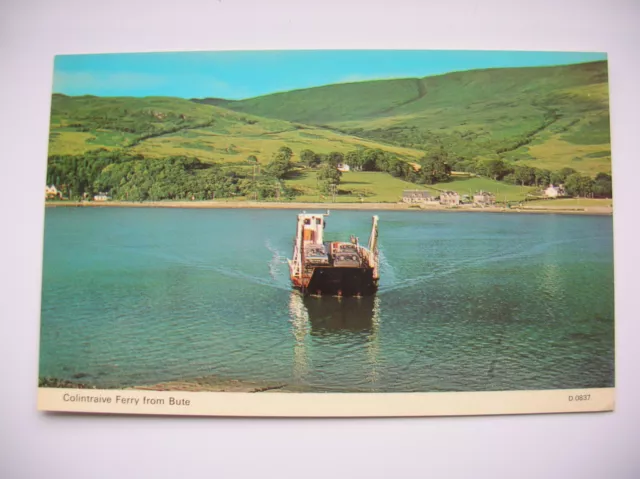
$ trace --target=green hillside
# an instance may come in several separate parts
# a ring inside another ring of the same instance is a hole
[[[282,146],[288,146],[297,154],[308,147],[317,153],[328,153],[332,151],[346,152],[358,148],[379,148],[407,159],[418,159],[423,153],[415,149],[379,143],[374,140],[354,137],[343,133],[280,120],[257,117],[206,104],[200,104],[183,99],[162,97],[132,98],[82,96],[76,97],[54,94],[52,100],[49,155],[76,155],[100,148],[111,150],[123,148],[132,153],[138,153],[147,157],[194,156],[205,162],[245,162],[248,156],[255,155],[261,163],[268,162],[274,153]]]
[[[324,125],[347,134],[399,146],[428,150],[443,144],[451,154],[465,160],[499,158],[525,165],[554,170],[569,167],[589,175],[611,171],[607,62],[595,62],[565,66],[474,70],[416,79],[388,80],[332,85],[263,96],[246,100],[225,102],[218,99],[211,102],[235,111],[308,124]]]
[[[549,183],[564,183],[570,196],[612,197],[607,74],[606,61],[568,66],[477,70],[416,79],[386,80],[334,85],[269,95],[247,100],[109,97],[52,95],[47,183],[57,185],[65,198],[90,197],[100,191],[110,192],[114,199],[137,200],[236,198],[296,198],[303,201],[316,201],[337,188],[339,201],[398,201],[404,189],[454,190],[467,195],[483,189],[499,195],[500,201],[518,201]],[[347,162],[352,170],[339,177],[337,164]],[[452,175],[452,171],[473,173],[465,176]]]
[[[383,80],[329,85],[320,87],[272,94],[246,100],[221,102],[215,99],[194,100],[211,104],[217,104],[241,112],[250,113],[262,116],[312,124],[321,124],[375,117],[386,111],[416,100],[422,90],[421,80],[416,79],[403,79],[399,80]]]

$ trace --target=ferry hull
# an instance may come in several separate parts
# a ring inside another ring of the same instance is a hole
[[[343,296],[368,296],[376,293],[378,280],[373,277],[373,269],[364,267],[357,268],[323,267],[316,267],[307,285],[293,285],[304,294],[322,295]]]
[[[337,298],[329,297],[313,297],[307,294],[302,301],[307,311],[311,328],[311,335],[323,336],[351,332],[355,333],[370,332],[374,331],[374,317],[376,310],[375,295],[365,296],[360,298],[350,297]]]

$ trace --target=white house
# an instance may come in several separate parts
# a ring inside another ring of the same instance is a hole
[[[560,196],[565,196],[566,194],[565,190],[563,185],[554,186],[553,184],[550,184],[548,188],[544,190],[544,195],[547,197],[552,198],[556,198]]]
[[[45,185],[45,198],[48,198],[47,199],[56,197],[61,198],[62,196],[61,192],[53,185],[49,186]]]
[[[350,171],[350,168],[348,164],[343,163],[339,163],[337,166],[337,169],[342,172],[346,172]]]
[[[403,202],[408,203],[427,203],[435,201],[434,197],[426,190],[403,190]]]
[[[446,191],[440,194],[440,204],[447,206],[455,206],[460,204],[460,197],[459,193],[452,191]]]
[[[111,198],[107,193],[101,192],[99,193],[93,197],[94,201],[107,201],[111,199]]]
[[[488,192],[481,191],[473,195],[473,204],[481,206],[486,206],[495,204],[495,196]]]

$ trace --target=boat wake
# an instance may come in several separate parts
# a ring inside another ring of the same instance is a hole
[[[276,289],[284,291],[288,291],[291,289],[286,285],[275,283],[269,279],[263,278],[257,276],[244,273],[235,269],[214,267],[210,266],[208,269],[215,271],[225,276],[233,278],[241,279],[246,282],[253,284],[270,287]]]
[[[516,248],[498,253],[493,255],[457,261],[449,266],[438,269],[426,274],[400,281],[393,280],[389,286],[384,286],[379,289],[379,293],[388,293],[406,289],[421,283],[458,272],[464,268],[479,266],[495,262],[529,257],[545,253],[549,248],[558,246],[562,244],[576,242],[582,239],[577,237],[576,239],[552,241],[540,244],[536,244],[525,250],[521,248]]]
[[[288,277],[287,258],[283,252],[272,246],[271,242],[267,238],[265,241],[265,246],[272,255],[271,259],[268,264],[269,270],[269,274],[273,281],[280,282],[284,284],[288,284]]]
[[[385,255],[383,249],[379,247],[379,255],[380,273],[381,281],[384,281],[384,283],[388,283],[391,285],[395,285],[397,281],[396,280],[396,276],[394,268]]]
[[[167,263],[169,263],[205,271],[213,271],[221,275],[232,278],[240,279],[250,284],[266,286],[285,291],[290,290],[286,281],[286,273],[279,270],[283,267],[278,265],[279,259],[274,255],[269,263],[269,277],[263,277],[241,271],[234,267],[227,267],[215,266],[207,262],[195,261],[191,258],[188,259],[179,255],[163,255],[162,259]]]

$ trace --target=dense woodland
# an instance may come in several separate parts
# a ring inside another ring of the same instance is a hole
[[[204,163],[193,157],[178,156],[152,159],[119,151],[110,151],[102,149],[81,155],[50,156],[47,178],[47,183],[56,185],[64,197],[76,200],[102,192],[108,193],[113,199],[129,201],[147,201],[225,198],[237,196],[256,196],[260,198],[292,196],[281,179],[283,172],[278,169],[279,157],[274,159],[263,175],[255,179],[230,168],[225,168],[221,165]]]

